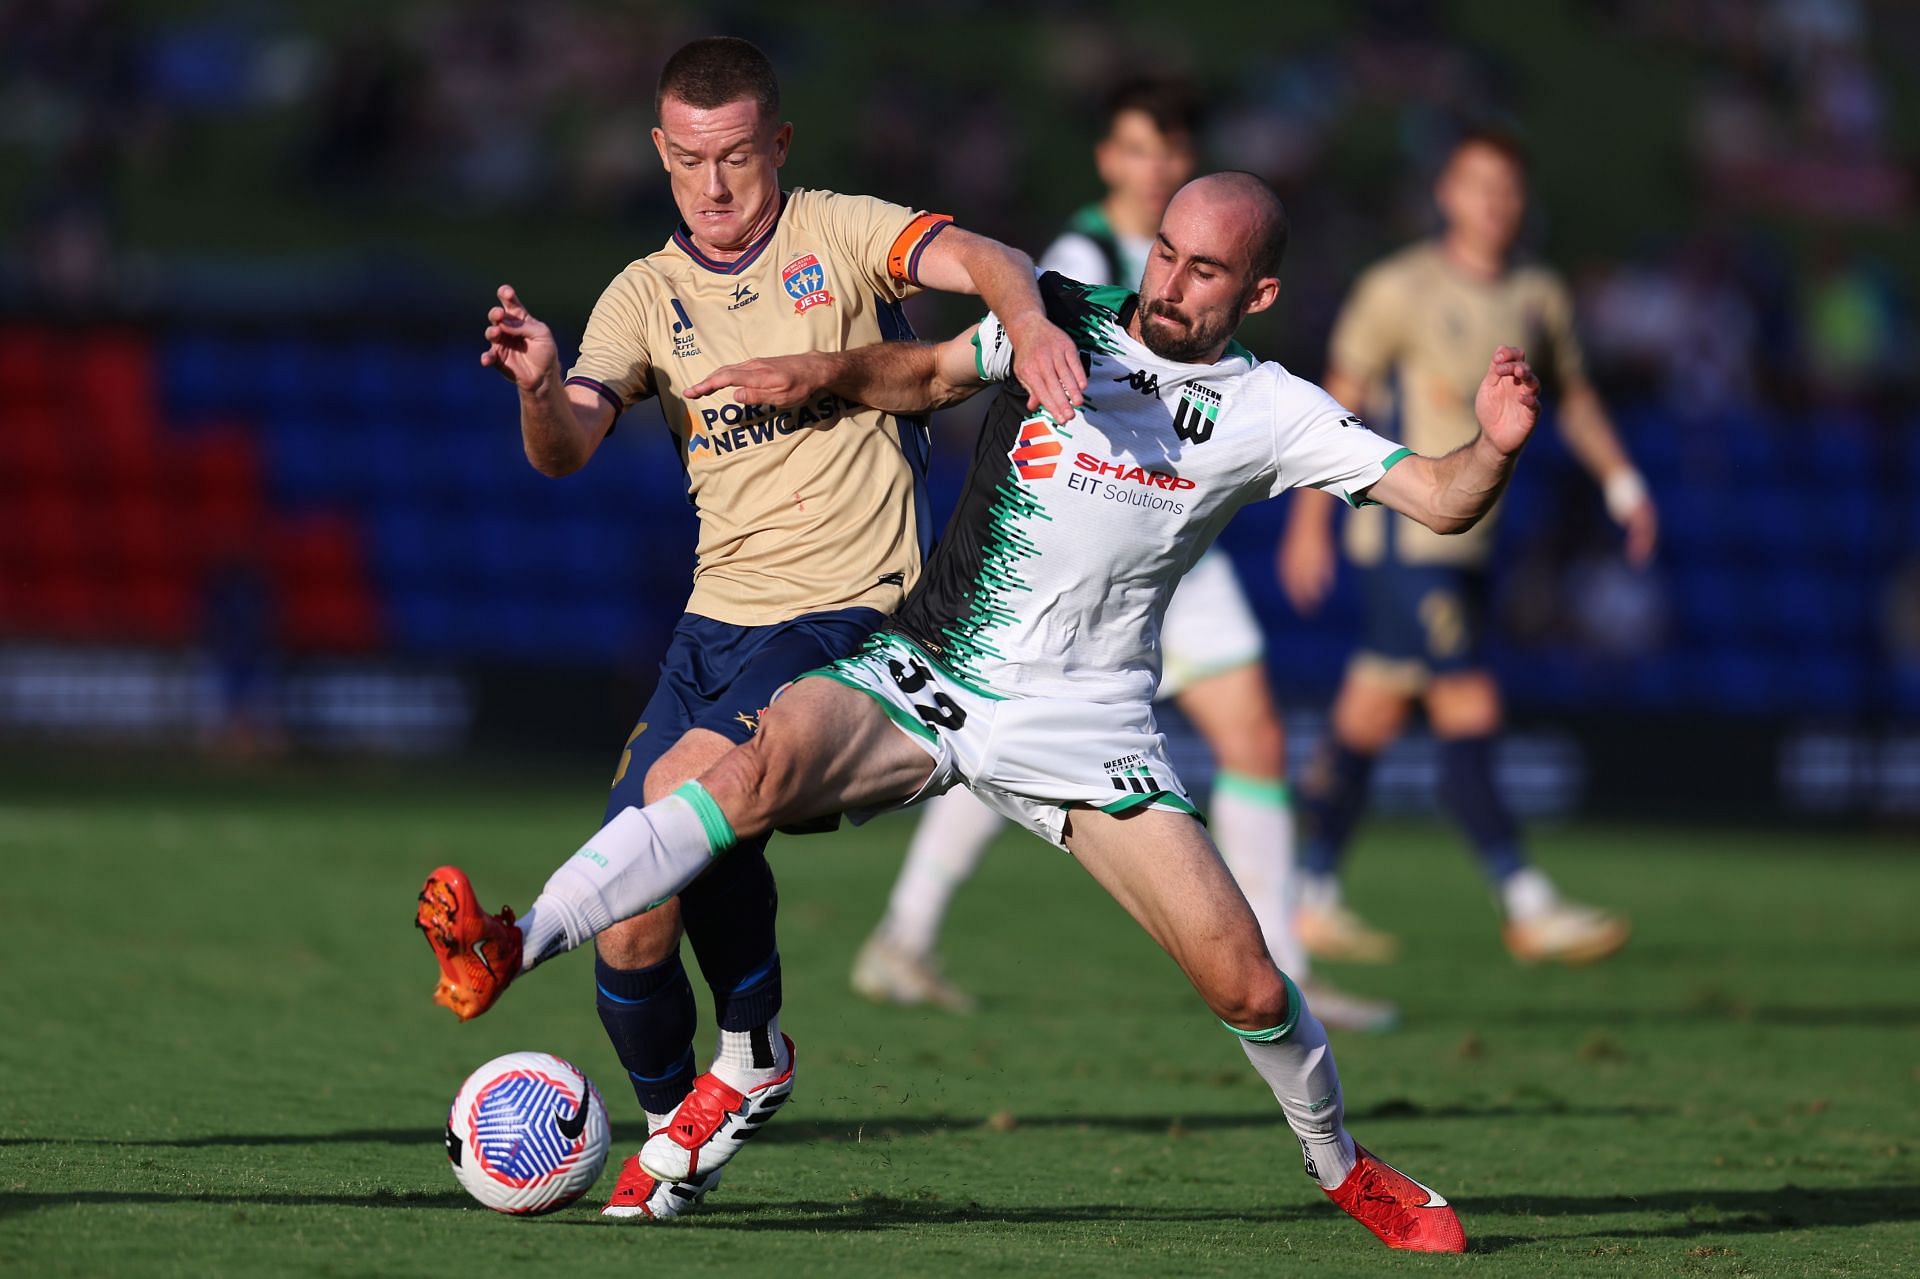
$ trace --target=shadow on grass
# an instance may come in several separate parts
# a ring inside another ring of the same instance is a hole
[[[0,1137],[0,1148],[77,1146],[187,1149],[355,1144],[439,1146],[443,1138],[436,1129],[426,1127],[351,1129],[327,1133],[238,1133],[182,1137],[70,1138],[47,1136]],[[1426,1105],[1406,1098],[1388,1098],[1347,1112],[1349,1124],[1402,1119],[1475,1120],[1555,1117],[1603,1120],[1657,1117],[1673,1113],[1671,1107],[1626,1105],[1608,1106],[1578,1105],[1549,1098],[1481,1104]],[[987,1116],[941,1115],[879,1119],[844,1118],[824,1119],[789,1118],[762,1130],[761,1144],[829,1143],[949,1134],[998,1133]],[[1283,1116],[1276,1110],[1240,1114],[1158,1115],[1042,1115],[1017,1117],[1012,1129],[1088,1131],[1161,1135],[1285,1127]],[[615,1123],[614,1144],[640,1144],[647,1136],[639,1123]]]
[[[1673,1215],[1681,1220],[1655,1226],[1576,1228],[1554,1238],[1674,1239],[1788,1231],[1816,1228],[1850,1228],[1888,1222],[1920,1221],[1920,1185],[1904,1184],[1812,1189],[1790,1184],[1767,1190],[1685,1190],[1602,1196],[1520,1195],[1455,1200],[1470,1231],[1475,1217],[1495,1214],[1553,1220],[1624,1214]],[[1474,1239],[1474,1251],[1495,1251],[1540,1240],[1522,1237],[1490,1236]]]
[[[1519,1195],[1457,1200],[1476,1252],[1489,1253],[1545,1242],[1563,1243],[1580,1239],[1683,1239],[1820,1228],[1843,1228],[1920,1220],[1920,1185],[1902,1184],[1824,1189],[1788,1185],[1768,1190],[1680,1190],[1631,1195],[1567,1196]],[[1327,1205],[1316,1201],[1277,1206],[1163,1207],[1140,1201],[1040,1206],[868,1195],[843,1201],[712,1202],[697,1218],[698,1229],[755,1232],[866,1232],[937,1226],[1020,1226],[1110,1222],[1179,1224],[1339,1220]],[[359,1195],[194,1193],[144,1191],[0,1192],[0,1219],[41,1209],[96,1205],[126,1206],[321,1207],[384,1210],[475,1209],[466,1194],[451,1191],[377,1192]],[[1550,1225],[1540,1235],[1473,1234],[1476,1221],[1496,1216],[1530,1218]],[[1669,1225],[1589,1228],[1582,1219],[1620,1214],[1669,1215],[1680,1218]],[[596,1228],[609,1225],[588,1208],[554,1218],[552,1224]]]
[[[134,1206],[195,1205],[274,1208],[309,1206],[408,1210],[478,1207],[472,1199],[461,1191],[377,1191],[365,1194],[326,1194],[124,1191],[91,1191],[0,1192],[0,1219],[41,1209],[93,1205]]]
[[[1532,1244],[1586,1238],[1674,1239],[1820,1228],[1840,1228],[1920,1220],[1920,1186],[1908,1184],[1810,1190],[1790,1185],[1771,1190],[1671,1191],[1631,1196],[1510,1196],[1456,1201],[1476,1252],[1496,1252]],[[699,1216],[700,1228],[745,1231],[877,1231],[943,1225],[1022,1225],[1103,1222],[1207,1223],[1300,1221],[1318,1217],[1337,1222],[1338,1216],[1322,1202],[1265,1207],[1159,1207],[1139,1201],[1047,1206],[994,1205],[979,1202],[869,1196],[842,1202],[802,1201],[746,1203],[711,1202]],[[1494,1215],[1566,1220],[1569,1228],[1531,1236],[1507,1234],[1474,1235],[1475,1221]],[[1578,1219],[1622,1213],[1676,1215],[1682,1219],[1670,1225],[1627,1228],[1579,1228]],[[586,1227],[599,1223],[575,1218],[561,1224]]]

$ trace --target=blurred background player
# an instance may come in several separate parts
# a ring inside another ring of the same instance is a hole
[[[653,137],[683,221],[666,246],[617,275],[592,310],[575,364],[562,383],[553,335],[506,286],[490,316],[485,361],[517,384],[526,455],[543,474],[565,476],[585,465],[628,407],[658,397],[702,526],[692,592],[613,781],[609,815],[667,793],[758,732],[758,714],[785,681],[852,648],[901,602],[921,571],[929,537],[923,486],[928,444],[924,418],[880,413],[829,395],[798,406],[688,406],[685,388],[715,367],[772,351],[827,350],[912,337],[898,303],[923,287],[980,293],[1020,317],[1012,338],[1025,385],[1044,389],[1051,411],[1070,419],[1081,373],[1070,339],[1046,322],[1027,256],[948,225],[952,219],[865,197],[780,188],[790,137],[772,64],[749,42],[713,37],[682,47],[660,73]],[[791,1083],[791,1043],[780,1033],[781,969],[775,938],[776,888],[761,838],[661,908],[611,928],[598,939],[594,973],[599,1014],[654,1132],[672,1126],[702,1140],[720,1120],[712,1095]],[[616,1216],[667,1218],[700,1201],[719,1173],[667,1186],[628,1158],[605,1213]],[[695,999],[679,953],[683,925],[712,993],[720,1043],[710,1071],[695,1078]]]
[[[1494,543],[1492,518],[1464,537],[1442,539],[1389,512],[1368,510],[1347,521],[1345,553],[1362,572],[1367,628],[1334,702],[1328,737],[1303,787],[1304,839],[1296,927],[1304,946],[1320,957],[1382,962],[1397,953],[1397,939],[1367,924],[1343,903],[1339,872],[1380,752],[1398,736],[1414,703],[1422,702],[1438,745],[1440,802],[1468,836],[1499,899],[1507,948],[1521,961],[1591,962],[1619,950],[1631,931],[1625,918],[1563,898],[1543,871],[1531,865],[1495,778],[1494,747],[1503,722],[1500,690],[1486,663],[1487,559]],[[1416,450],[1444,450],[1472,437],[1479,352],[1498,342],[1522,346],[1557,394],[1557,426],[1571,454],[1602,488],[1608,513],[1625,529],[1627,558],[1636,568],[1651,561],[1657,537],[1656,509],[1584,371],[1568,289],[1553,271],[1515,259],[1526,206],[1527,159],[1515,140],[1495,131],[1474,131],[1455,142],[1433,188],[1442,224],[1438,235],[1397,252],[1361,275],[1334,325],[1325,386],[1341,402],[1398,422],[1399,438]],[[1295,498],[1279,554],[1285,592],[1303,614],[1316,611],[1332,587],[1336,568],[1331,502],[1312,492]]]
[[[1163,670],[1158,697],[1173,699],[1211,748],[1216,768],[1209,806],[1209,823],[1224,859],[1253,908],[1275,959],[1306,990],[1325,1024],[1345,1029],[1384,1030],[1399,1020],[1395,1005],[1341,992],[1309,977],[1309,960],[1292,933],[1293,828],[1285,770],[1284,735],[1265,672],[1262,632],[1225,553],[1214,548],[1202,557],[1177,587],[1162,630]],[[1119,84],[1104,102],[1104,134],[1094,147],[1095,166],[1108,194],[1077,211],[1041,258],[1040,267],[1089,284],[1138,287],[1167,204],[1198,168],[1199,95],[1183,81],[1140,77]],[[972,876],[1005,820],[962,786],[927,803],[882,920],[856,958],[850,981],[857,993],[882,1003],[932,1004],[963,1013],[974,1008],[974,998],[947,979],[936,956],[940,930],[956,890]],[[1152,386],[1089,387],[1094,404],[1101,395],[1153,394]]]

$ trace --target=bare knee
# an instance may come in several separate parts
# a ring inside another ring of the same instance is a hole
[[[1408,710],[1408,700],[1404,693],[1373,679],[1349,676],[1340,690],[1332,714],[1333,729],[1338,740],[1349,748],[1367,753],[1377,753],[1391,743],[1401,730]]]
[[[1250,716],[1229,732],[1218,735],[1218,740],[1210,740],[1219,769],[1250,778],[1279,781],[1285,777],[1285,745],[1284,732],[1277,718],[1270,714]]]
[[[779,734],[769,734],[764,723],[761,732],[723,757],[699,779],[720,806],[738,838],[752,838],[791,818],[793,805],[799,798],[799,769],[791,751],[778,741]]]
[[[1245,965],[1235,973],[1235,979],[1210,994],[1208,1003],[1216,1015],[1234,1028],[1250,1031],[1265,1030],[1283,1024],[1289,1015],[1287,986],[1278,969],[1263,955],[1260,962]]]
[[[1467,672],[1434,679],[1427,692],[1426,703],[1430,722],[1437,735],[1450,738],[1486,736],[1500,730],[1502,710],[1498,687],[1490,676],[1483,672]]]
[[[681,933],[678,899],[674,899],[651,911],[619,922],[599,934],[596,939],[596,949],[601,959],[614,968],[628,970],[650,967],[664,962],[678,951]]]

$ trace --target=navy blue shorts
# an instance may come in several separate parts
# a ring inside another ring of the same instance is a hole
[[[759,716],[779,688],[802,673],[854,652],[885,618],[870,607],[811,613],[780,623],[755,627],[736,626],[693,614],[682,615],[661,664],[659,682],[621,756],[606,811],[607,821],[626,807],[644,805],[644,780],[650,767],[691,728],[706,728],[737,744],[747,742],[758,730]]]
[[[1482,570],[1433,565],[1409,565],[1390,562],[1362,569],[1366,619],[1361,648],[1363,655],[1397,664],[1417,665],[1429,674],[1447,674],[1486,666],[1487,578]]]

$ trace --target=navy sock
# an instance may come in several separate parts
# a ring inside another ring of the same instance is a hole
[[[1330,733],[1325,739],[1300,791],[1301,841],[1301,866],[1307,874],[1332,876],[1338,873],[1353,830],[1367,802],[1376,756],[1343,745]]]
[[[1516,824],[1498,789],[1494,769],[1494,735],[1438,740],[1440,799],[1447,811],[1465,832],[1480,859],[1485,873],[1496,886],[1528,863],[1521,849]]]
[[[678,952],[666,961],[650,967],[627,971],[612,967],[595,954],[596,1001],[600,1018],[645,1110],[657,1114],[670,1113],[691,1090],[695,1074],[692,1042],[697,1022],[697,1010],[691,986]]]
[[[745,1032],[764,1026],[779,1012],[782,999],[781,970],[776,940],[777,890],[762,838],[736,846],[683,891],[680,898],[682,923],[714,998],[716,1021],[722,1031]]]

